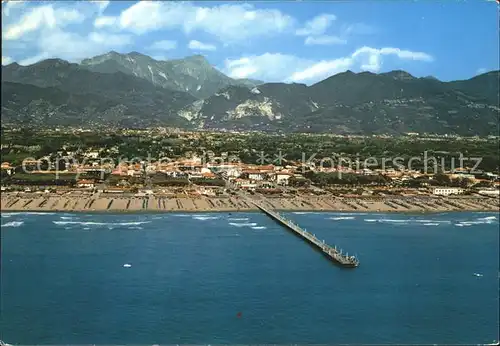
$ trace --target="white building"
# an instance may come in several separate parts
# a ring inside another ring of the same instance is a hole
[[[433,193],[435,195],[441,195],[445,196],[452,195],[463,194],[464,190],[460,188],[452,188],[444,187],[440,187],[438,188],[434,188]]]
[[[280,185],[288,185],[289,178],[294,175],[290,173],[283,173],[279,172],[277,173],[276,174],[276,183]]]

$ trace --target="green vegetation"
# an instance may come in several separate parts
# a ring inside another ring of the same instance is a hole
[[[368,168],[389,168],[401,164],[407,167],[409,161],[413,156],[412,169],[425,169],[424,158],[428,159],[428,172],[433,173],[435,161],[439,170],[449,170],[454,162],[455,169],[460,166],[460,154],[467,158],[483,158],[477,169],[492,172],[500,172],[499,143],[498,138],[474,138],[386,137],[345,137],[325,135],[299,134],[282,135],[209,133],[180,134],[174,133],[167,134],[150,131],[137,131],[133,133],[122,131],[111,133],[81,133],[46,131],[33,132],[29,130],[4,131],[1,141],[2,145],[2,160],[17,165],[26,157],[40,158],[46,156],[56,159],[71,153],[71,157],[78,162],[83,162],[86,151],[100,150],[100,157],[108,157],[116,160],[132,160],[138,158],[155,160],[168,158],[172,160],[191,155],[196,155],[208,161],[218,161],[216,157],[223,157],[224,162],[239,161],[244,163],[285,165],[292,163],[307,161],[326,167],[338,164],[341,159],[350,160],[354,169],[358,161],[362,168],[364,161],[371,157],[377,160],[367,162]],[[465,158],[463,166],[473,167],[477,161]],[[282,161],[277,160],[281,151]]]
[[[74,186],[76,183],[76,174],[66,173],[61,173],[57,175],[50,173],[37,174],[23,173],[18,173],[8,178],[8,182],[13,185],[25,185],[48,186]]]

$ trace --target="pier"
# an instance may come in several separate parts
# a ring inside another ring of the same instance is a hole
[[[322,251],[323,254],[341,266],[353,268],[359,266],[359,260],[354,256],[349,256],[342,253],[342,252],[320,240],[315,236],[291,221],[285,218],[275,211],[268,209],[254,202],[257,208],[258,208],[267,215],[293,232],[311,245]]]

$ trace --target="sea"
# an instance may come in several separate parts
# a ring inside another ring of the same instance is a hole
[[[11,344],[287,344],[485,344],[498,340],[499,310],[499,215],[495,213],[387,214],[379,213],[288,212],[283,214],[329,244],[359,257],[360,267],[347,269],[337,266],[296,236],[262,213],[183,213],[138,214],[26,213],[1,213],[1,300],[0,339]]]

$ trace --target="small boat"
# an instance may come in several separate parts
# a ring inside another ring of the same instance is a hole
[[[127,263],[123,265],[123,267],[128,268],[129,268],[133,265]]]

